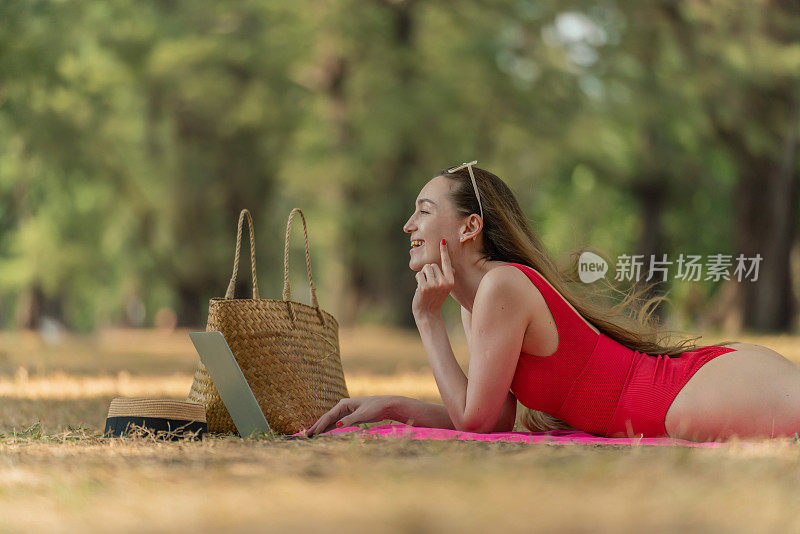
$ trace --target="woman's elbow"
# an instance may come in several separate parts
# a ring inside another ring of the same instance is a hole
[[[494,418],[488,418],[483,414],[465,414],[464,418],[456,425],[457,430],[478,433],[507,432],[513,431],[516,420],[515,408],[513,411],[505,412]]]
[[[474,416],[470,417],[465,417],[458,426],[456,424],[457,430],[475,433],[490,433],[494,431],[497,421],[491,421],[484,417],[477,417]]]

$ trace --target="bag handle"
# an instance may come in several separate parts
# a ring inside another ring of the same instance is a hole
[[[249,226],[250,254],[251,266],[253,299],[259,299],[254,248],[255,246],[253,221],[250,212],[246,209],[242,209],[239,216],[237,234],[234,264],[232,276],[225,294],[225,299],[233,299],[236,280],[238,273],[243,222],[246,217]]]
[[[289,242],[292,219],[295,213],[299,213],[302,220],[303,226],[305,245],[305,252],[307,272],[310,285],[312,306],[317,310],[324,324],[324,319],[321,314],[316,294],[312,276],[307,229],[306,222],[302,211],[298,208],[294,208],[291,212],[288,219],[285,240],[284,263],[284,276],[283,299],[287,301],[291,300],[289,277],[289,268],[288,264],[289,258]]]

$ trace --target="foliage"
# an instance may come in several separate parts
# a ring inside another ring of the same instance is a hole
[[[771,91],[781,95],[798,88],[800,45],[792,32],[800,20],[797,11],[780,3],[662,2],[533,2],[516,0],[453,2],[380,1],[220,2],[96,1],[62,2],[11,0],[0,4],[0,214],[0,323],[33,326],[45,315],[82,330],[106,324],[151,325],[158,309],[174,308],[181,323],[195,325],[203,322],[208,297],[222,295],[230,272],[237,214],[245,206],[254,213],[262,297],[281,298],[284,224],[291,207],[300,206],[308,217],[314,271],[322,305],[347,321],[384,321],[409,324],[413,277],[406,265],[408,239],[401,231],[419,188],[441,168],[474,158],[506,180],[517,193],[535,228],[555,257],[587,243],[614,255],[653,251],[698,254],[734,253],[732,196],[742,171],[755,158],[779,159],[786,129],[798,127],[762,98]],[[294,299],[308,302],[301,237],[292,231],[291,278]],[[675,285],[679,311],[689,288]],[[711,295],[718,284],[698,282],[702,294]],[[246,277],[237,286],[239,294],[249,292]]]

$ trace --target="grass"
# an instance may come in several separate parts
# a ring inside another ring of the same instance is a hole
[[[86,337],[68,337],[51,346],[29,331],[0,335],[0,532],[175,531],[211,532],[298,529],[311,532],[484,532],[489,530],[573,532],[606,531],[768,532],[800,530],[800,516],[796,504],[800,488],[800,451],[795,440],[783,439],[747,447],[734,445],[719,449],[393,440],[348,435],[289,441],[274,437],[244,440],[229,436],[165,443],[147,437],[112,439],[100,435],[110,400],[119,394],[186,398],[196,357],[186,332],[129,331],[117,330]],[[342,330],[342,357],[351,396],[392,393],[438,402],[438,394],[419,338],[413,333],[376,329]],[[738,336],[740,340],[767,345],[800,362],[799,338]],[[467,355],[463,340],[453,333],[454,351],[466,370]]]

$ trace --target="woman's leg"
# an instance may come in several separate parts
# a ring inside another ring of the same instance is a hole
[[[744,343],[734,343],[727,346],[737,351],[720,355],[703,365],[682,388],[667,412],[665,426],[670,437],[699,441],[721,441],[735,436],[746,438],[793,436],[795,432],[800,433],[800,367],[773,350],[759,345]]]

